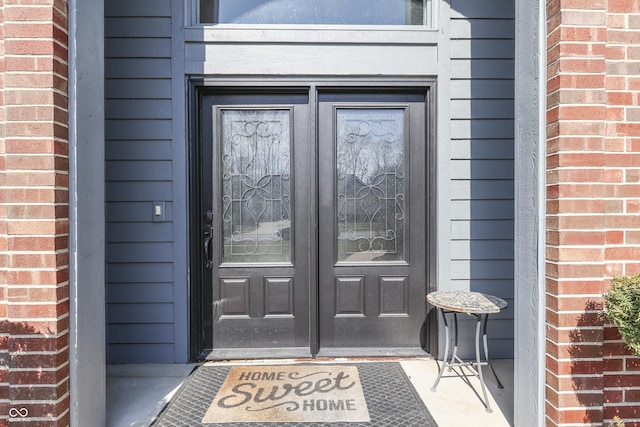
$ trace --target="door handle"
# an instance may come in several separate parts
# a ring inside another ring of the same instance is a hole
[[[213,234],[213,229],[212,225],[213,221],[213,213],[210,211],[208,211],[204,214],[206,223],[204,227],[204,267],[207,269],[212,269],[213,265],[213,253],[212,246]]]
[[[212,245],[212,228],[210,225],[206,225],[204,233],[204,252],[205,258],[204,267],[207,269],[211,269],[213,265],[211,245]]]

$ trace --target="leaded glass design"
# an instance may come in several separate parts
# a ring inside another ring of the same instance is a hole
[[[239,263],[291,262],[291,226],[290,161],[291,157],[290,130],[290,110],[221,110],[222,179],[223,262]]]
[[[404,109],[336,109],[336,192],[337,214],[337,246],[338,262],[383,262],[404,260],[405,220],[405,196]]]
[[[323,24],[346,25],[424,25],[425,1],[420,0],[261,0],[200,0],[200,23],[264,24]]]

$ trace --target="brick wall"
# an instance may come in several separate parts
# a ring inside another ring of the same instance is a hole
[[[0,0],[0,425],[5,425],[9,410],[8,356],[7,299],[7,226],[6,220],[7,216],[6,206],[4,202],[6,198],[4,186],[6,167],[5,142],[4,135],[5,112],[4,103],[4,0]]]
[[[0,115],[5,117],[0,141],[1,165],[0,229],[4,287],[0,287],[0,319],[3,333],[0,337],[0,357],[4,357],[5,368],[0,372],[0,425],[60,426],[69,424],[69,348],[68,344],[69,316],[68,189],[67,36],[67,3],[62,0],[5,0],[0,4],[3,19],[0,23],[0,49],[4,50],[2,66]]]
[[[640,424],[640,364],[637,358],[627,352],[615,329],[607,326],[602,314],[602,295],[606,290],[612,276],[640,272],[640,241],[637,230],[640,222],[640,73],[640,4],[637,0],[547,0],[547,74],[547,219],[546,267],[547,287],[547,386],[546,393],[547,425],[611,425],[613,416],[620,415],[630,427]]]
[[[640,1],[611,1],[608,2],[607,30],[606,71],[605,86],[607,90],[606,166],[607,202],[606,230],[608,237],[605,252],[606,271],[609,275],[632,274],[640,271]],[[605,330],[604,353],[604,417],[607,422],[617,415],[623,419],[628,427],[640,426],[640,358],[633,355],[626,349],[615,328],[607,326]]]

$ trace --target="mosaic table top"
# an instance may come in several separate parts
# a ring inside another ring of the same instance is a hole
[[[434,306],[447,310],[473,314],[484,314],[497,313],[506,308],[508,304],[505,300],[494,296],[477,292],[457,290],[442,290],[433,292],[427,294],[427,301]]]

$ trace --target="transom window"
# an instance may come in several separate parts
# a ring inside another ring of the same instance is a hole
[[[206,24],[290,24],[331,25],[426,25],[426,3],[430,0],[272,0],[199,0],[199,22]]]

